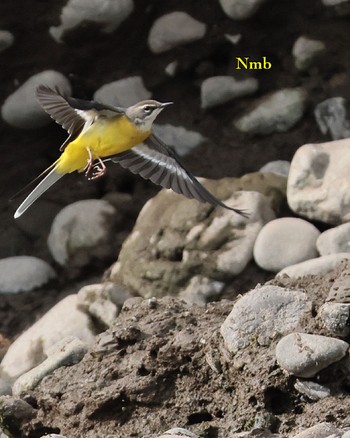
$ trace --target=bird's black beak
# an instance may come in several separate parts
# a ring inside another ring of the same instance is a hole
[[[160,107],[163,108],[164,108],[173,104],[173,102],[164,102],[166,103],[161,103]]]

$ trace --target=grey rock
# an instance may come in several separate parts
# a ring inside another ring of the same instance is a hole
[[[14,41],[14,37],[12,33],[8,31],[4,30],[0,30],[0,53],[13,45]]]
[[[241,39],[242,38],[242,34],[233,34],[235,35],[229,34],[225,34],[225,37],[228,41],[234,45],[237,45]]]
[[[312,381],[309,381],[296,379],[296,381],[294,385],[294,388],[300,393],[307,396],[310,400],[317,401],[327,397],[330,396],[330,390],[328,387],[324,386]]]
[[[235,20],[243,20],[248,18],[254,15],[259,8],[261,4],[267,0],[248,0],[250,1],[242,0],[219,0],[222,8],[226,15],[231,18]]]
[[[163,434],[158,437],[160,438],[198,438],[198,435],[186,429],[177,427],[168,430],[163,433]]]
[[[208,302],[219,298],[224,288],[225,284],[224,282],[214,281],[206,277],[198,275],[192,278],[186,288],[179,293],[179,297],[189,304],[205,305]]]
[[[293,436],[293,438],[336,438],[341,437],[342,433],[333,425],[329,423],[323,422],[322,422],[301,432],[296,435]]]
[[[165,67],[165,72],[168,76],[173,77],[175,76],[178,70],[179,66],[179,62],[176,60],[171,62]]]
[[[350,123],[347,116],[346,99],[342,97],[333,97],[320,102],[315,108],[314,113],[316,121],[322,133],[325,134],[329,133],[334,141],[335,140],[342,139],[350,137]]]
[[[2,259],[0,259],[0,293],[15,293],[31,291],[42,286],[57,276],[52,267],[46,262],[38,258],[30,256],[15,256]]]
[[[276,358],[279,365],[289,373],[299,377],[307,378],[315,376],[318,372],[324,369],[343,358],[347,353],[349,346],[347,342],[334,338],[324,336],[302,333],[291,333],[282,338],[278,343],[276,347]]]
[[[336,141],[318,144],[306,144],[299,148],[292,159],[287,188],[287,198],[290,208],[295,212],[310,219],[318,220],[327,223],[336,225],[350,220],[350,203],[349,199],[350,187],[350,180],[348,176],[348,169],[350,166],[350,154],[348,153],[350,145],[350,139]]]
[[[133,0],[118,0],[117,2],[113,0],[105,0],[102,2],[99,0],[69,0],[62,10],[60,18],[61,24],[57,26],[50,27],[49,32],[56,42],[62,42],[65,33],[78,27],[89,21],[101,25],[101,30],[106,33],[110,33],[117,29],[122,22],[130,15],[134,8],[134,4]]]
[[[83,342],[76,338],[72,337],[68,337],[61,340],[50,348],[48,352],[48,358],[39,365],[22,375],[14,382],[13,389],[13,395],[15,395],[23,398],[23,396],[35,388],[41,381],[45,377],[53,373],[53,371],[63,366],[69,366],[78,363],[83,358],[87,351],[87,346]]]
[[[13,396],[0,396],[0,412],[1,424],[6,427],[6,433],[11,437],[17,437],[21,425],[27,423],[31,418],[35,417],[36,411],[30,404],[23,400],[17,397]]]
[[[249,78],[241,80],[237,80],[230,76],[214,76],[204,80],[201,85],[201,108],[205,109],[217,106],[239,97],[252,94],[258,90],[258,81],[254,78]]]
[[[338,253],[350,252],[350,222],[342,225],[332,228],[323,232],[318,238],[316,244],[318,250],[321,255],[326,255]]]
[[[294,278],[302,277],[308,275],[319,275],[328,273],[335,269],[340,263],[344,260],[350,259],[350,253],[340,253],[336,254],[333,254],[312,259],[293,265],[287,267],[278,272],[277,276],[287,275]]]
[[[154,132],[167,144],[174,147],[179,156],[184,156],[190,153],[206,141],[206,138],[201,134],[195,131],[189,130],[181,126],[174,126],[170,124],[164,124],[162,125],[154,124]]]
[[[53,307],[34,324],[16,339],[9,348],[1,363],[2,373],[10,378],[16,378],[38,365],[49,355],[50,347],[64,338],[71,336],[77,337],[83,342],[88,344],[92,342],[95,337],[90,320],[86,314],[77,308],[77,295],[69,295]]]
[[[345,265],[343,270],[339,276],[335,279],[330,289],[329,293],[327,297],[326,302],[346,303],[350,303],[350,270],[348,266],[349,265]]]
[[[319,309],[318,315],[322,321],[324,325],[333,335],[338,336],[345,337],[350,334],[349,320],[350,322],[350,304],[342,303],[326,303]]]
[[[183,45],[203,38],[206,32],[206,25],[193,18],[185,12],[175,11],[158,18],[154,23],[150,31],[148,39],[148,44],[152,52],[158,54],[169,50],[180,45]]]
[[[278,272],[285,267],[299,263],[303,261],[311,259],[317,256],[316,241],[320,233],[314,225],[302,219],[285,217],[273,220],[266,224],[260,231],[255,242],[254,249],[254,258],[257,265],[263,269],[274,272]]]
[[[297,69],[302,70],[306,70],[314,64],[320,56],[324,53],[326,48],[324,43],[321,41],[315,40],[302,36],[295,41],[293,46],[292,53],[294,58],[294,62]]]
[[[114,250],[113,239],[115,227],[118,219],[118,215],[116,209],[106,201],[92,199],[75,202],[62,209],[54,219],[48,239],[48,245],[51,253],[56,262],[63,266],[68,266],[81,267],[89,264],[94,259],[103,259],[113,254]]]
[[[256,342],[260,345],[268,346],[278,336],[289,333],[297,328],[302,319],[311,313],[311,303],[307,298],[306,294],[297,290],[291,290],[275,286],[261,286],[252,290],[236,301],[231,312],[222,325],[220,330],[227,348],[231,353],[235,354],[240,350],[247,348],[251,342]]]
[[[262,167],[259,170],[259,172],[264,173],[275,173],[275,174],[283,176],[288,177],[289,173],[290,166],[290,162],[285,160],[276,160],[267,163]]]
[[[151,96],[151,92],[146,89],[141,76],[134,76],[115,81],[101,86],[94,94],[93,98],[97,101],[108,105],[126,107],[130,106],[140,101],[149,99]]]
[[[62,74],[56,71],[51,70],[47,70],[32,76],[8,97],[3,104],[1,109],[1,113],[3,120],[13,127],[23,129],[34,129],[39,128],[48,124],[52,121],[48,115],[41,107],[37,101],[35,94],[36,87],[43,84],[53,88],[58,87],[64,94],[71,95],[71,87],[67,78]]]
[[[235,127],[240,131],[246,133],[267,135],[276,132],[283,132],[287,131],[299,121],[303,115],[305,108],[306,98],[306,94],[304,90],[300,88],[286,88],[264,97],[260,99],[248,113],[244,115],[234,122]]]

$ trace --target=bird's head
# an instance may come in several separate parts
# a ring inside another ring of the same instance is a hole
[[[166,107],[172,104],[172,102],[161,103],[155,100],[145,100],[127,108],[125,113],[129,120],[136,124],[139,129],[145,131],[149,131],[151,128],[154,121],[160,112]]]

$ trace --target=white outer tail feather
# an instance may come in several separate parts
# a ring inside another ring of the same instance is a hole
[[[25,199],[18,208],[14,214],[14,218],[17,218],[21,216],[38,198],[64,175],[60,173],[56,172],[55,168],[50,171],[50,172],[34,189]]]

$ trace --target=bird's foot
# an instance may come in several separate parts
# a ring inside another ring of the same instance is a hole
[[[107,169],[104,163],[101,159],[102,158],[98,158],[98,161],[100,161],[96,164],[91,166],[90,169],[87,169],[86,174],[86,175],[88,178],[88,180],[95,180],[105,175],[107,171]]]

